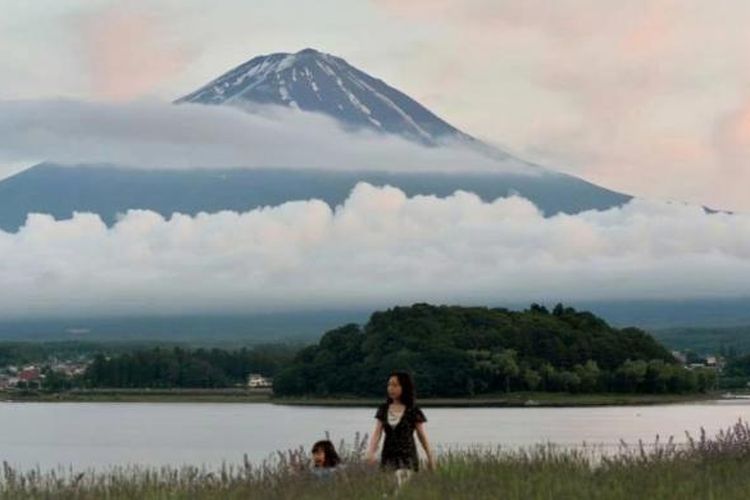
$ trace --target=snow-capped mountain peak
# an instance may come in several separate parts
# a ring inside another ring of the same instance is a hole
[[[425,143],[432,144],[448,139],[456,139],[474,141],[471,137],[461,132],[400,91],[348,64],[344,59],[308,48],[295,53],[278,53],[256,57],[226,73],[194,92],[176,101],[206,104],[276,104],[331,116],[348,126],[365,128],[398,135]]]

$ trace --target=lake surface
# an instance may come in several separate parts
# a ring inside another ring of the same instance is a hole
[[[351,444],[356,432],[371,433],[376,409],[278,406],[269,404],[151,403],[4,403],[0,404],[0,459],[24,469],[38,465],[43,469],[69,465],[75,469],[107,467],[132,464],[149,465],[204,465],[217,468],[223,462],[240,464],[245,453],[253,461],[260,462],[274,452],[303,445],[307,449],[328,430],[336,444],[342,438]],[[498,446],[514,448],[549,442],[567,446],[586,444],[616,449],[621,439],[629,443],[652,442],[658,433],[663,440],[673,435],[678,442],[685,442],[685,430],[696,436],[702,426],[711,434],[738,421],[750,419],[750,400],[724,400],[718,401],[657,406],[634,406],[579,408],[426,408],[428,436],[438,450],[479,446]]]

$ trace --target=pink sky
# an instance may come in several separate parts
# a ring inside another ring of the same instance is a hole
[[[81,35],[86,53],[91,82],[91,92],[95,98],[109,100],[127,100],[148,94],[160,85],[168,82],[186,68],[190,62],[188,50],[172,43],[163,30],[169,21],[159,14],[119,5],[113,5],[91,13],[81,19]]]
[[[521,157],[586,178],[610,188],[648,197],[683,200],[727,209],[750,210],[746,189],[750,184],[750,106],[749,3],[737,0],[635,0],[627,2],[594,0],[491,0],[322,0],[313,4],[228,0],[219,7],[200,0],[135,2],[103,0],[57,2],[42,0],[31,5],[14,5],[0,24],[0,43],[7,48],[0,57],[4,86],[0,99],[68,97],[87,100],[126,101],[143,98],[174,99],[256,54],[313,47],[343,56],[353,64],[398,87],[465,131],[500,145]]]

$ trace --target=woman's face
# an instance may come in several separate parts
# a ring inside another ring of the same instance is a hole
[[[402,387],[397,377],[395,376],[391,376],[388,381],[387,390],[388,397],[392,400],[400,400],[402,393]]]

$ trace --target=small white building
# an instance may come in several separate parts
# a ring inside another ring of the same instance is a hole
[[[272,380],[261,375],[262,374],[253,373],[248,375],[248,379],[247,386],[250,388],[272,388]]]

